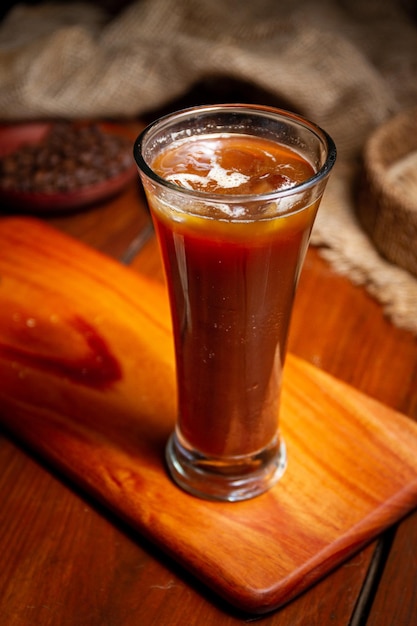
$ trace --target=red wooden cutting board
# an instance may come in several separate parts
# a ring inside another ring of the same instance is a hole
[[[286,364],[281,420],[289,461],[284,477],[271,491],[250,501],[238,503],[209,503],[186,494],[173,485],[164,469],[164,446],[175,420],[175,393],[173,353],[166,295],[162,287],[35,220],[23,218],[1,218],[0,229],[0,421],[26,443],[67,474],[167,552],[219,594],[241,609],[260,614],[278,607],[303,591],[417,505],[417,424],[290,354]]]

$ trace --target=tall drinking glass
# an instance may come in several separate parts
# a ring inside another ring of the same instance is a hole
[[[167,445],[166,458],[169,472],[176,483],[193,495],[215,500],[237,501],[253,497],[268,489],[280,479],[286,467],[286,450],[279,431],[279,406],[288,330],[296,287],[316,213],[336,156],[335,144],[325,131],[297,115],[265,106],[239,104],[195,107],[166,116],[151,124],[136,140],[134,152],[161,249],[169,293],[175,346],[178,399],[178,413],[176,427]]]

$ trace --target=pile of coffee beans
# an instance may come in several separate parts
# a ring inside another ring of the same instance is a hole
[[[0,159],[0,187],[7,190],[22,192],[61,193],[70,192],[108,180],[120,174],[132,166],[132,154],[131,143],[127,138],[104,131],[96,124],[63,123],[55,123],[44,138],[36,144],[25,144],[15,151]]]

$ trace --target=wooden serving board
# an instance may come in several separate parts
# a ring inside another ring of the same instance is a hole
[[[164,468],[164,447],[175,421],[174,364],[168,308],[164,288],[35,220],[23,218],[1,218],[0,227],[0,421],[18,437],[112,509],[146,537],[155,542],[230,603],[250,612],[265,613],[292,599],[417,506],[417,424],[294,356],[287,356],[281,422],[288,453],[288,468],[282,480],[271,491],[250,501],[238,503],[217,503],[200,500],[180,491],[170,480]]]

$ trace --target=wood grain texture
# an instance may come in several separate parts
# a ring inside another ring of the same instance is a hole
[[[412,625],[416,620],[415,607],[417,603],[417,590],[413,583],[416,579],[417,573],[417,559],[415,546],[417,533],[417,514],[415,513],[409,517],[407,517],[396,532],[395,536],[371,610],[368,622],[369,626],[385,626]]]
[[[174,366],[167,301],[161,286],[122,268],[119,264],[32,219],[5,218],[0,221],[1,272],[0,347],[0,397],[3,423],[14,433],[168,553],[211,588],[240,609],[261,613],[272,610],[305,590],[417,505],[417,427],[412,421],[290,354],[286,366],[281,421],[290,463],[283,480],[267,494],[248,502],[236,504],[207,503],[179,491],[167,477],[163,463],[163,447],[175,420]]]

